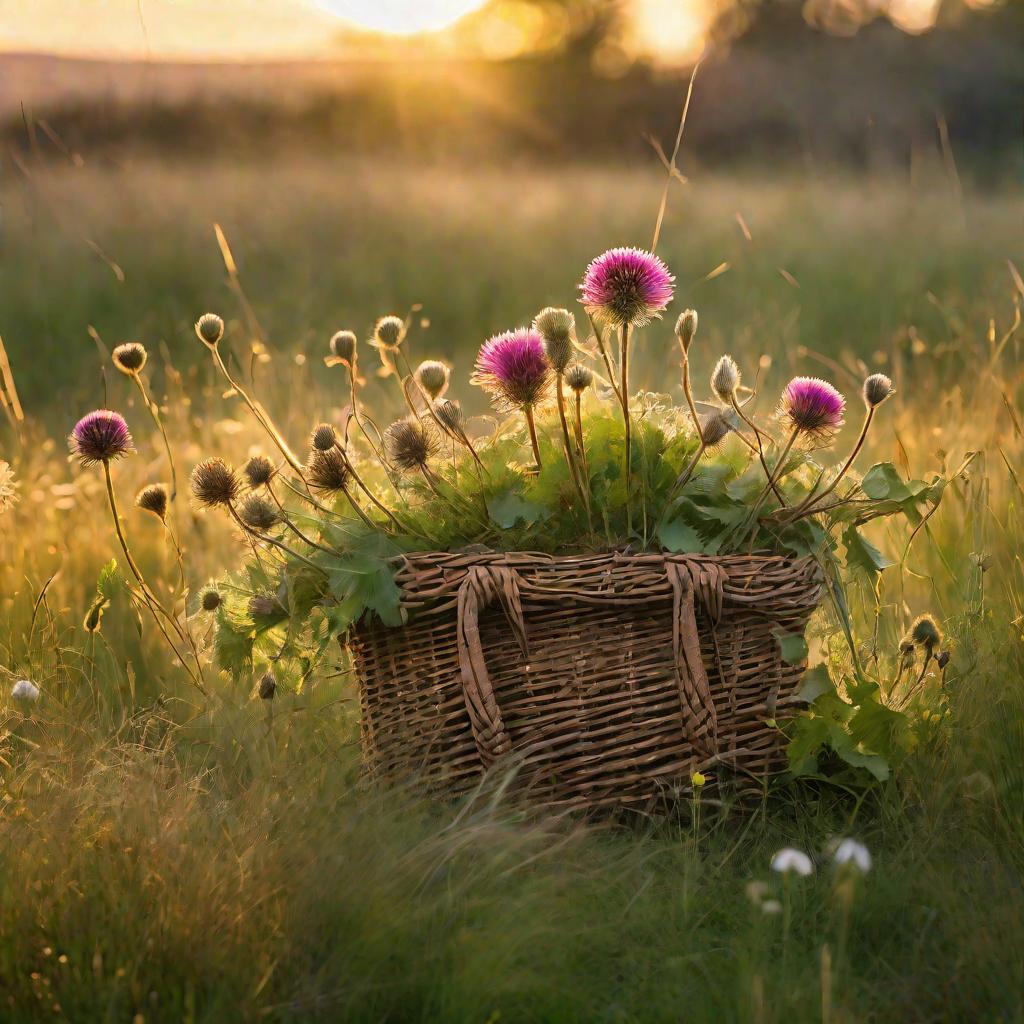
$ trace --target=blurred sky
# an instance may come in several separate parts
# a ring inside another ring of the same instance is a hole
[[[193,59],[228,58],[240,59],[327,55],[336,49],[340,32],[348,25],[401,36],[425,31],[442,32],[474,9],[486,6],[489,0],[0,0],[0,50],[50,52],[90,56]],[[631,49],[669,61],[690,59],[699,52],[714,0],[630,0]],[[515,0],[501,0],[495,22],[488,27],[495,56],[508,56],[530,47],[536,8]],[[888,11],[889,18],[910,32],[929,28],[941,0],[867,0]],[[828,0],[829,4],[860,2],[865,0]]]

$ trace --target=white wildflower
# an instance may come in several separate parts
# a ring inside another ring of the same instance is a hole
[[[12,698],[19,701],[34,702],[38,701],[40,694],[40,690],[34,683],[27,679],[23,679],[16,681],[11,691]]]
[[[793,872],[801,876],[806,877],[813,873],[813,863],[807,854],[795,848],[788,847],[780,850],[775,854],[771,862],[771,869],[777,873],[786,874]]]
[[[851,864],[864,874],[872,868],[872,857],[867,847],[855,839],[844,839],[836,846],[833,856],[834,862],[839,866]]]

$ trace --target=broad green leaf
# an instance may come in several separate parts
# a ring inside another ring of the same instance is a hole
[[[826,665],[817,665],[807,671],[803,678],[799,689],[795,695],[797,699],[812,705],[821,695],[831,692],[835,693],[835,687]]]
[[[658,530],[658,537],[663,547],[668,551],[674,553],[694,553],[703,551],[703,544],[695,529],[679,517],[669,522],[661,525]]]
[[[806,660],[808,653],[808,647],[804,635],[800,633],[786,633],[778,629],[773,629],[772,632],[778,643],[782,659],[788,664],[799,664]]]
[[[520,524],[531,525],[535,523],[543,516],[544,510],[542,505],[525,500],[518,494],[512,491],[506,491],[487,500],[487,508],[489,516],[496,524],[504,529],[510,529]]]
[[[847,568],[866,572],[870,574],[879,572],[891,566],[895,563],[861,535],[854,525],[850,525],[843,532],[843,541],[847,553],[846,562]]]

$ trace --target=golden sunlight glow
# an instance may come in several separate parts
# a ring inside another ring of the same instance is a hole
[[[437,31],[452,24],[465,15],[483,6],[486,0],[315,0],[319,6],[358,26],[391,34],[409,35],[427,31]]]
[[[921,33],[933,27],[938,14],[941,0],[891,0],[888,9],[888,15],[895,25],[904,31],[910,33]]]
[[[650,57],[662,63],[673,64],[685,62],[700,54],[710,14],[705,0],[635,0],[631,16],[631,49],[641,55]]]

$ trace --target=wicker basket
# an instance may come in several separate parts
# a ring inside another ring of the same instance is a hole
[[[804,667],[783,663],[775,633],[802,633],[823,592],[820,572],[812,560],[760,555],[708,556],[610,553],[565,557],[487,552],[403,555],[396,574],[409,624],[395,629],[364,620],[348,637],[360,688],[363,760],[371,779],[413,782],[453,796],[471,789],[496,761],[517,765],[513,786],[533,803],[556,808],[647,807],[686,786],[693,770],[721,765],[759,780],[785,766],[779,730],[766,722],[785,718]]]

